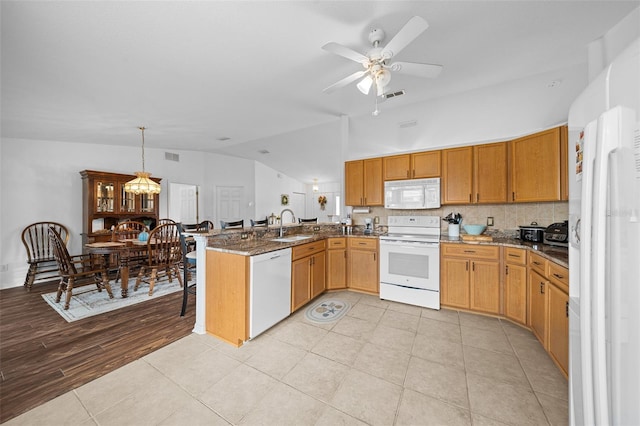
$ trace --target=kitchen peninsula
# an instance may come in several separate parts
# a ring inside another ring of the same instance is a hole
[[[343,235],[340,226],[335,224],[305,225],[288,226],[289,234],[282,238],[278,238],[276,229],[215,231],[197,236],[203,262],[207,267],[198,269],[198,302],[201,306],[197,313],[195,332],[211,334],[237,347],[251,338],[249,328],[252,307],[250,301],[251,257],[280,253],[284,250],[291,250],[290,272],[291,296],[285,302],[292,313],[323,292],[335,289],[349,289],[378,295],[377,284],[369,289],[360,285],[352,286],[350,281],[355,279],[347,273],[350,269],[373,272],[373,279],[378,280],[378,262],[367,265],[348,263],[356,259],[377,259],[379,233],[365,236],[361,228],[356,227],[351,235]],[[462,302],[447,298],[452,292],[442,291],[442,305],[448,308],[501,317],[531,329],[566,375],[565,346],[568,341],[559,311],[563,309],[560,296],[568,293],[567,278],[568,257],[566,249],[540,244],[534,244],[507,237],[497,237],[488,242],[472,243],[443,236],[441,240],[442,246],[461,247],[467,252],[487,248],[496,252],[498,256],[493,260],[497,273],[493,286],[495,293],[482,295],[491,300],[495,309],[479,309],[468,303],[474,290],[470,281],[458,280],[466,286],[455,291],[466,295]],[[342,286],[331,286],[328,276],[343,273]],[[441,262],[445,262],[449,252],[443,249]],[[443,273],[441,280],[444,289],[447,277]],[[335,258],[331,256],[331,251],[339,253]],[[301,288],[304,294],[297,298]],[[349,255],[357,250],[358,256]],[[488,260],[480,257],[479,262]]]

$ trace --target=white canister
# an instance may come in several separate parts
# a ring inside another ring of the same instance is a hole
[[[456,238],[459,237],[460,233],[460,225],[458,224],[449,224],[448,229],[448,236]]]

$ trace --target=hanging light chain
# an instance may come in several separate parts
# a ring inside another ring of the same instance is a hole
[[[144,132],[146,128],[143,126],[138,128],[142,131],[142,170],[144,173],[145,169],[145,165],[144,146]]]

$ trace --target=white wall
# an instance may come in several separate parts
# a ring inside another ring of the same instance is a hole
[[[0,288],[22,285],[26,271],[26,253],[19,237],[24,227],[33,222],[48,220],[57,221],[67,226],[71,235],[69,245],[70,253],[76,254],[81,252],[82,210],[82,189],[80,171],[87,169],[130,174],[141,168],[141,152],[139,147],[134,148],[47,141],[33,141],[4,138],[1,143],[0,198],[2,209],[0,220],[0,265],[6,265],[7,271],[0,272]],[[179,162],[165,160],[165,150],[145,148],[145,168],[155,176],[163,177],[160,198],[160,217],[166,217],[168,209],[167,189],[169,182],[188,183],[200,186],[202,192],[200,210],[201,220],[215,220],[214,185],[237,185],[246,187],[245,195],[247,204],[254,199],[254,161],[208,153],[171,150],[180,156]]]
[[[566,122],[570,104],[587,84],[586,70],[583,65],[497,85],[396,109],[385,109],[385,105],[392,103],[393,99],[380,105],[381,113],[376,118],[370,115],[351,118],[349,122],[349,137],[347,151],[347,160],[399,153],[506,140],[537,132]],[[416,120],[416,126],[400,129],[399,123]],[[554,80],[563,80],[559,87],[549,88],[548,84]]]
[[[288,194],[290,199],[294,192],[301,193],[305,193],[306,191],[304,184],[259,162],[255,162],[255,215],[254,219],[261,219],[274,213],[277,217],[284,208],[292,208],[291,204],[287,206],[281,205],[280,194]],[[294,212],[296,218],[304,216],[305,211],[295,211],[300,209],[295,209]],[[286,220],[289,220],[288,215]]]

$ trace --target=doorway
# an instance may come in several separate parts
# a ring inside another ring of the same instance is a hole
[[[177,222],[188,223],[199,223],[199,189],[197,185],[189,184],[169,183],[168,206],[168,217]]]

